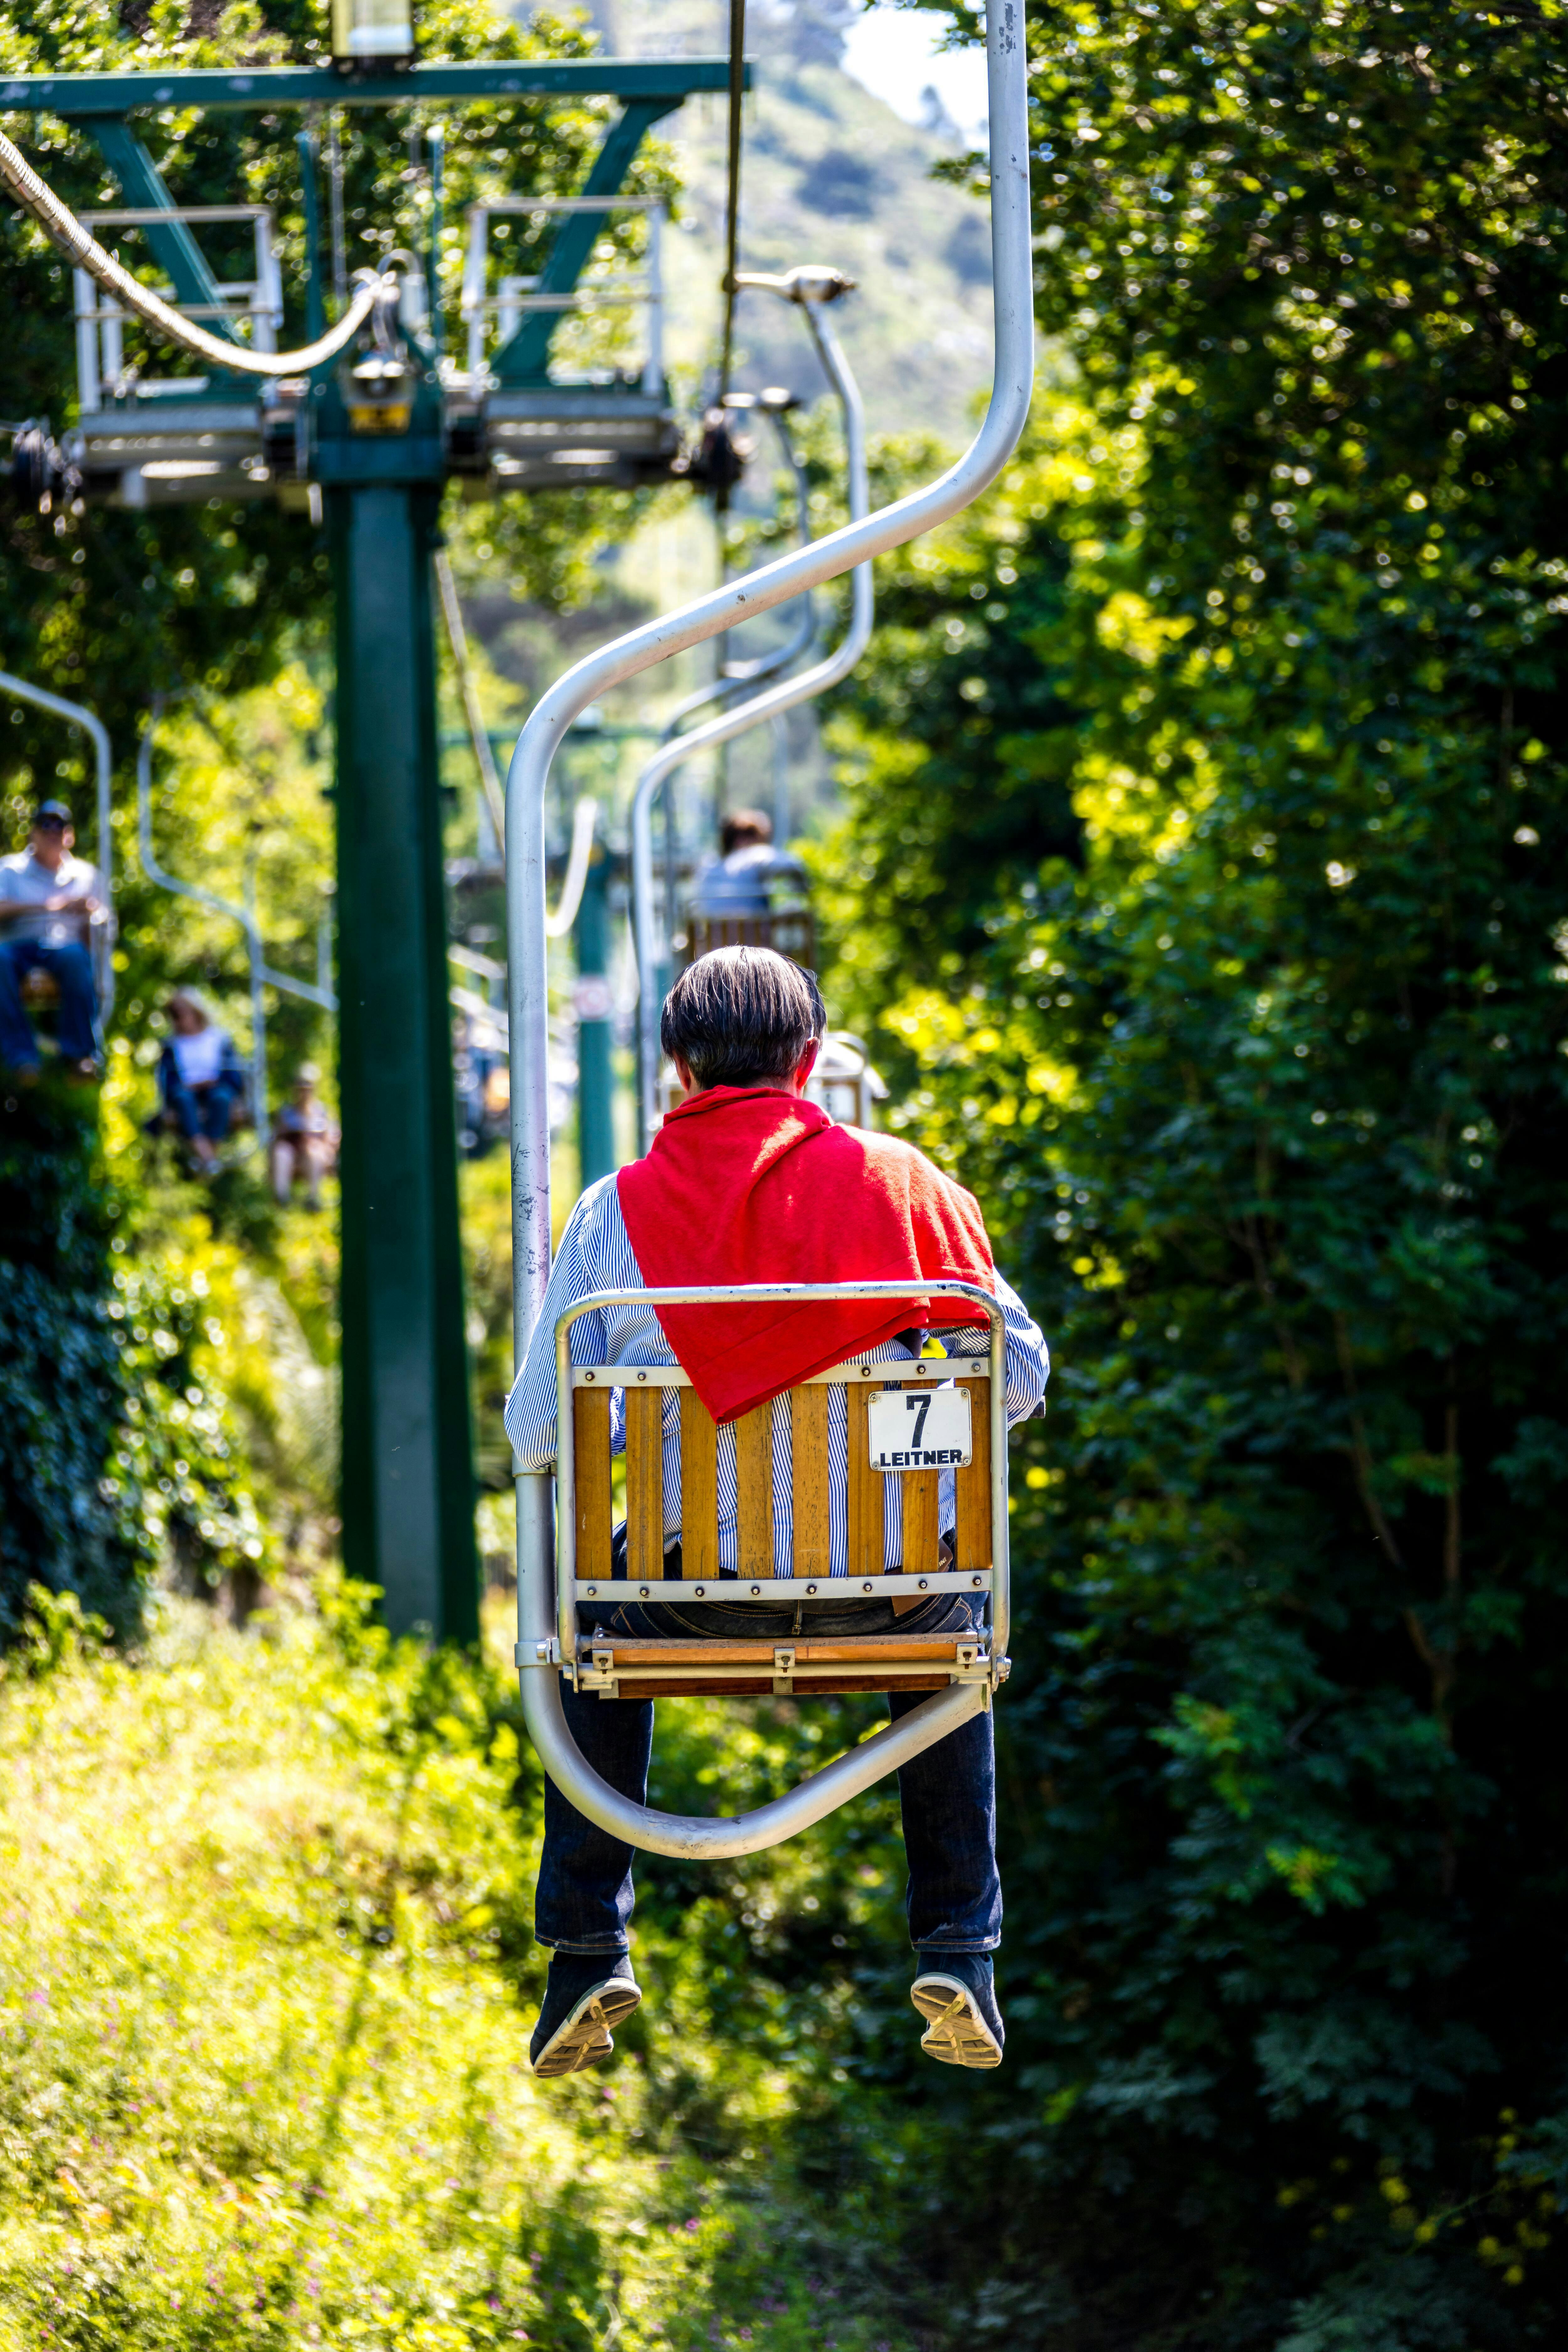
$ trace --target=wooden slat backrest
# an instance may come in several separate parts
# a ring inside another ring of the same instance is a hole
[[[806,1383],[736,1422],[737,1566],[741,1577],[766,1580],[780,1572],[806,1579],[831,1572],[827,1434],[832,1391],[840,1386],[846,1403],[847,1454],[847,1574],[861,1578],[884,1574],[889,1480],[870,1464],[868,1415],[871,1398],[883,1387],[909,1388],[915,1382],[872,1380]],[[640,1581],[662,1580],[664,1570],[663,1386],[636,1387],[626,1381],[627,1578]],[[576,1576],[595,1582],[611,1577],[610,1386],[574,1388]],[[679,1387],[681,1501],[681,1576],[690,1582],[718,1579],[718,1431],[694,1390]],[[959,1380],[971,1401],[972,1464],[956,1471],[955,1569],[981,1572],[993,1567],[989,1381]],[[900,1473],[900,1567],[907,1573],[929,1575],[940,1571],[940,1473],[931,1471]],[[774,1559],[773,1460],[775,1414],[791,1416],[792,1559],[781,1568]]]
[[[681,1492],[681,1574],[684,1580],[710,1580],[718,1576],[717,1426],[694,1390],[688,1388],[679,1391]]]
[[[827,1575],[831,1567],[827,1475],[828,1386],[797,1388],[788,1394],[792,1428],[792,1501],[794,1575],[804,1578]]]
[[[737,1483],[737,1568],[742,1578],[771,1578],[773,1574],[772,1428],[773,1410],[771,1403],[758,1408],[735,1422]]]
[[[969,1467],[956,1470],[956,1568],[960,1570],[985,1570],[993,1567],[991,1475],[990,1400],[988,1381],[970,1380],[957,1383],[970,1396],[972,1423],[972,1459]]]
[[[625,1391],[626,1428],[627,1577],[639,1580],[656,1579],[663,1574],[663,1494],[662,1420],[663,1390],[628,1388]]]
[[[872,1388],[863,1381],[846,1383],[847,1441],[847,1572],[852,1578],[880,1575],[884,1563],[884,1475],[870,1466],[868,1410]]]
[[[612,1502],[610,1464],[610,1391],[577,1389],[573,1395],[574,1463],[576,1576],[598,1580],[611,1576]]]

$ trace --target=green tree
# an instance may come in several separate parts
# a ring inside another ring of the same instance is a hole
[[[919,656],[893,637],[844,719],[852,815],[837,845],[838,993],[905,1080],[904,1125],[974,1183],[1058,1354],[1050,1422],[1016,1460],[1017,1670],[999,1713],[1009,1870],[1009,2057],[989,2118],[1001,2265],[969,2310],[1017,2343],[1453,2348],[1545,2342],[1562,2330],[1564,2038],[1554,1958],[1568,1926],[1559,1858],[1567,1431],[1556,1391],[1568,1299],[1563,572],[1563,67],[1546,16],[1154,1],[1031,23],[1040,314],[1066,374],[989,510],[953,536],[986,594],[970,710],[940,719],[936,758],[958,763],[1023,646],[1061,714],[1035,754],[1043,808],[1070,786],[1082,861],[1007,870],[979,907],[879,887],[925,775],[889,724]],[[916,872],[968,856],[963,803]],[[974,608],[952,559],[948,614]]]

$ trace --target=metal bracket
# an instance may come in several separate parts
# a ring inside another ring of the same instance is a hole
[[[596,1643],[592,1647],[590,1663],[578,1662],[574,1680],[577,1692],[595,1691],[603,1698],[613,1699],[619,1696],[619,1682],[615,1668],[614,1646]]]
[[[514,1646],[514,1662],[519,1669],[534,1666],[557,1667],[561,1664],[560,1644],[556,1637],[552,1634],[525,1645],[520,1643]]]
[[[773,1696],[793,1696],[795,1651],[793,1645],[775,1645],[773,1655]]]

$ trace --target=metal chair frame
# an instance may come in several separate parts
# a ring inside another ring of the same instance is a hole
[[[667,1601],[695,1604],[914,1596],[945,1591],[985,1594],[992,1604],[992,1639],[960,1643],[966,1652],[939,1681],[980,1684],[988,1693],[1006,1678],[1009,1598],[1005,1322],[994,1298],[974,1285],[933,1283],[921,1296],[963,1300],[985,1313],[990,1333],[987,1359],[847,1360],[784,1391],[774,1405],[809,1388],[937,1388],[955,1380],[987,1385],[985,1435],[972,1472],[987,1490],[983,1566],[958,1564],[951,1570],[906,1561],[898,1571],[831,1575],[820,1568],[796,1575],[705,1572],[687,1544],[681,1578],[579,1576],[576,1400],[590,1391],[663,1396],[670,1389],[695,1396],[690,1378],[678,1366],[572,1366],[569,1332],[581,1317],[609,1306],[907,1300],[908,1285],[822,1284],[715,1286],[595,1292],[568,1308],[555,1323],[558,1450],[554,1591],[555,1658],[576,1686],[616,1696],[628,1675],[649,1692],[672,1682],[741,1683],[765,1674],[773,1687],[833,1684],[854,1673],[853,1687],[872,1690],[910,1688],[911,1674],[929,1680],[937,1668],[930,1635],[802,1636],[794,1643],[726,1639],[718,1649],[703,1635],[652,1645],[686,1654],[663,1662],[633,1656],[631,1667],[619,1674],[597,1655],[584,1667],[576,1612],[583,1601]],[[641,1504],[628,1476],[627,1551],[664,1548],[662,1491],[652,1533],[635,1523]],[[853,1449],[863,1438],[863,1415],[851,1409],[849,1478],[900,1475],[934,1479],[938,1473],[880,1474],[856,1463]],[[876,1558],[885,1558],[885,1519],[875,1514]],[[960,1496],[961,1547],[973,1507],[968,1493]],[[773,1463],[770,1423],[764,1475],[771,1498]],[[814,1647],[832,1651],[832,1656],[804,1655]],[[658,1427],[647,1442],[662,1450]]]

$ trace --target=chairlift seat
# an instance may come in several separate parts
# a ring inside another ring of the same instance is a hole
[[[1007,1675],[986,1626],[951,1633],[889,1629],[868,1635],[836,1633],[821,1604],[884,1598],[910,1604],[943,1592],[990,1601],[999,1559],[1005,1578],[1006,1446],[999,1442],[992,1387],[1004,1377],[999,1316],[988,1358],[845,1360],[736,1421],[736,1571],[721,1573],[718,1545],[718,1429],[683,1370],[670,1366],[571,1366],[567,1333],[579,1316],[627,1297],[602,1291],[577,1302],[558,1322],[557,1615],[561,1662],[579,1690],[608,1700],[664,1696],[750,1696],[938,1691],[958,1682],[993,1687]],[[940,1467],[884,1472],[873,1465],[870,1402],[879,1392],[959,1391],[969,1398],[969,1461],[953,1465],[956,1512],[948,1552],[938,1526]],[[797,1611],[797,1630],[787,1635],[644,1638],[591,1623],[595,1603],[611,1618],[626,1603],[676,1602],[684,1610],[773,1603]],[[843,1395],[847,1444],[847,1573],[830,1574],[828,1491],[829,1396]],[[679,1574],[665,1574],[664,1412],[669,1391],[679,1396],[681,1521]],[[616,1559],[611,1475],[612,1397],[618,1389],[625,1398],[626,1513],[624,1564]],[[779,1415],[790,1430],[791,1557],[775,1558],[773,1441]],[[658,1293],[662,1302],[746,1301],[744,1288]],[[897,1511],[897,1543],[887,1543],[889,1515]],[[952,1284],[929,1287],[984,1296]]]
[[[694,912],[689,917],[687,962],[692,961],[718,948],[732,945],[745,945],[770,949],[807,968],[816,968],[816,939],[814,916],[808,908],[797,907],[754,914],[706,916]]]

